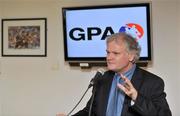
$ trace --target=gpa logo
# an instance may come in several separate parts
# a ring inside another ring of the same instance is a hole
[[[80,27],[76,27],[72,28],[69,32],[69,35],[70,39],[74,40],[75,41],[88,41],[86,40],[90,41],[94,39],[92,38],[99,36],[100,41],[101,40],[105,40],[107,36],[108,36],[115,33],[116,32],[111,26],[107,26],[107,27],[104,28],[106,29],[102,29],[99,27],[88,27],[84,29],[85,28]],[[139,39],[141,39],[144,34],[144,31],[142,27],[138,24],[133,23],[129,23],[124,26],[121,26],[119,30],[119,32],[125,32],[131,35],[138,40]]]
[[[121,27],[119,30],[119,32],[125,32],[129,34],[138,40],[139,39],[141,39],[144,34],[144,31],[142,27],[138,24],[133,23],[130,23],[126,24],[127,25]]]

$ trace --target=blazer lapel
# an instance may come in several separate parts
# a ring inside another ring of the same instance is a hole
[[[131,81],[133,85],[137,91],[139,90],[141,86],[143,81],[142,70],[138,67],[136,67],[136,68]]]
[[[102,95],[101,98],[102,106],[101,106],[103,111],[101,112],[105,113],[103,115],[105,116],[106,114],[106,110],[108,102],[109,97],[109,93],[111,88],[112,81],[114,76],[114,72],[111,72],[109,73],[105,76],[103,82],[104,80],[103,84],[104,82],[102,89],[102,93],[104,93],[103,97]]]

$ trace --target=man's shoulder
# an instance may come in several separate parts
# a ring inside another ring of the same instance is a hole
[[[103,77],[104,80],[109,80],[110,78],[114,78],[113,77],[115,73],[116,72],[109,70],[108,70],[104,72]]]
[[[146,70],[139,67],[137,67],[135,71],[135,73],[138,73],[136,74],[143,76],[141,77],[147,80],[153,80],[158,81],[156,80],[161,81],[163,81],[163,79],[159,76],[151,72]]]
[[[110,70],[106,70],[104,73],[104,76],[114,75],[115,73],[115,72]]]

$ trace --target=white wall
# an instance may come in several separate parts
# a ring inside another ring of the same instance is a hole
[[[180,10],[178,8],[178,2],[153,2],[153,53],[154,57],[153,61],[154,61],[152,66],[149,70],[163,77],[164,80],[166,85],[165,84],[165,89],[167,92],[167,97],[168,101],[173,113],[173,116],[177,116],[180,115],[180,110],[179,112],[178,106],[180,105],[180,101],[178,99],[180,96],[180,92],[179,94],[180,88],[180,84],[179,86],[180,81],[179,76],[180,76],[179,69],[180,62],[179,61],[180,56],[179,53],[179,37],[180,37],[178,33],[179,32],[178,28],[179,30],[178,24],[179,26],[178,14]]]
[[[39,57],[35,58],[29,57],[0,57],[0,116],[54,116],[58,112],[69,112],[77,102],[87,87],[89,81],[94,74],[97,67],[90,69],[83,70],[77,67],[71,67],[66,63],[64,62],[63,47],[63,39],[62,24],[61,7],[64,6],[85,5],[108,4],[116,4],[126,1],[118,0],[108,1],[98,0],[95,2],[90,0],[89,2],[84,0],[74,1],[68,0],[70,1],[48,2],[38,2],[34,1],[24,2],[12,2],[14,1],[4,2],[0,1],[0,18],[24,18],[47,17],[47,24],[48,28],[47,35],[47,57]],[[173,114],[173,116],[179,116],[180,114],[179,108],[180,104],[179,100],[180,94],[180,47],[178,47],[180,43],[180,25],[179,21],[180,17],[180,2],[174,0],[174,1],[153,0],[152,4],[153,38],[153,63],[146,69],[157,74],[163,78],[165,82],[165,89],[167,93],[167,99]],[[76,111],[84,106],[91,92],[89,92]]]

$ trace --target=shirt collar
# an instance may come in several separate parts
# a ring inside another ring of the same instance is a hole
[[[123,73],[124,77],[125,75],[130,81],[131,79],[136,67],[136,64],[132,64],[134,65],[127,71]],[[115,73],[115,76],[121,76],[117,73]]]

